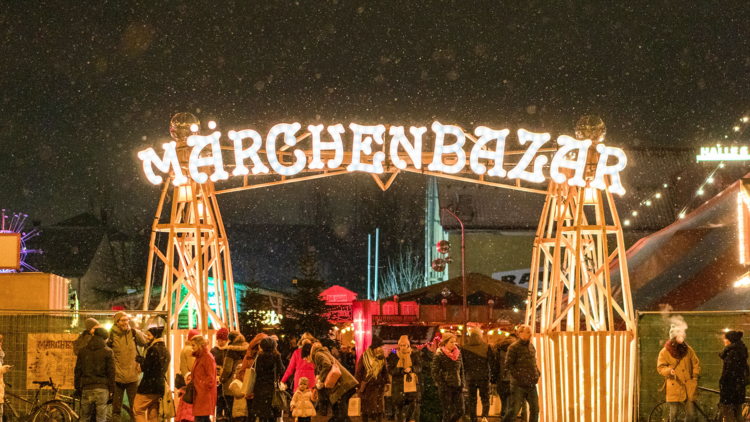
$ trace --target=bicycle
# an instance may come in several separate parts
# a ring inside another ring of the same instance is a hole
[[[58,389],[50,377],[50,381],[34,381],[31,383],[40,386],[32,400],[23,398],[18,395],[11,392],[6,392],[4,402],[5,406],[10,412],[16,420],[20,420],[20,416],[13,403],[16,399],[31,405],[31,410],[23,420],[26,422],[71,422],[79,417],[65,401],[76,402],[73,398],[59,394]],[[40,404],[39,395],[45,387],[50,387],[55,398]]]
[[[654,406],[649,413],[648,422],[669,422],[669,405],[667,401],[662,401]],[[697,414],[701,415],[705,421],[712,422],[721,422],[721,416],[720,411],[716,408],[715,413],[711,411],[705,412],[696,401],[694,404]],[[743,417],[742,421],[750,422],[750,397],[746,397],[743,406]],[[677,416],[677,421],[684,421],[686,416],[684,408],[681,408]],[[699,386],[698,389],[715,394],[721,394],[718,390],[711,389]],[[706,413],[714,413],[713,418],[709,417]]]

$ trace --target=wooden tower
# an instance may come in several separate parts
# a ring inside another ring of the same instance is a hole
[[[180,313],[188,309],[188,323],[184,329],[197,328],[205,335],[224,326],[231,330],[238,330],[236,301],[228,242],[217,200],[213,182],[197,183],[191,177],[187,183],[180,186],[172,186],[173,174],[164,182],[160,200],[152,227],[148,270],[143,309],[149,310],[153,286],[152,279],[156,273],[162,277],[159,303],[155,306],[157,311],[167,311],[169,320],[168,329],[177,334]],[[191,131],[191,125],[200,125],[198,119],[190,113],[180,113],[172,119],[170,132],[177,145],[176,151],[180,165],[186,173],[190,149],[186,143],[187,137],[198,131]],[[165,206],[170,209],[168,222],[161,222]]]
[[[539,385],[541,421],[578,422],[632,421],[634,416],[635,328],[622,228],[610,190],[610,180],[606,180],[607,188],[602,191],[590,187],[599,157],[595,146],[603,140],[606,130],[603,122],[595,116],[583,116],[576,126],[577,139],[592,139],[592,145],[588,151],[585,188],[550,182],[533,249],[529,304],[525,322],[532,327],[538,360],[542,374]],[[619,280],[610,277],[613,264],[619,266]]]

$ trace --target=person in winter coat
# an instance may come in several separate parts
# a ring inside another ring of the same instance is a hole
[[[694,402],[697,398],[697,380],[700,373],[700,362],[694,351],[685,341],[685,328],[672,324],[670,330],[670,340],[666,342],[664,347],[658,355],[657,372],[665,378],[666,392],[666,400],[669,404],[670,412],[670,421],[674,421],[680,408],[680,404],[684,405],[686,417],[684,422],[691,422],[695,420],[695,413]]]
[[[524,407],[524,402],[528,403],[529,422],[537,422],[539,418],[539,405],[537,385],[540,374],[536,357],[536,349],[530,340],[532,334],[531,327],[527,325],[519,325],[518,330],[519,339],[508,347],[505,364],[510,375],[511,394],[508,412],[503,418],[501,422],[510,422],[514,420],[520,409]]]
[[[465,408],[463,394],[463,390],[465,383],[465,377],[463,363],[460,351],[456,344],[457,342],[456,336],[452,333],[446,332],[443,336],[438,348],[434,354],[432,365],[432,376],[438,389],[439,396],[442,407],[442,422],[455,422],[461,419],[465,413]]]
[[[349,400],[355,392],[355,387],[359,384],[354,376],[333,357],[328,349],[322,346],[320,342],[316,342],[312,345],[310,353],[315,367],[316,390],[325,390],[332,405],[332,416],[328,422],[351,422],[348,413]],[[334,364],[340,369],[341,375],[333,388],[325,388],[324,383]]]
[[[356,370],[357,356],[353,346],[341,345],[340,350],[340,358],[339,360],[349,372],[355,372]]]
[[[76,391],[81,391],[81,407],[82,413],[81,420],[90,421],[92,406],[95,411],[96,422],[105,422],[107,418],[107,403],[110,395],[115,391],[115,371],[114,353],[105,343],[109,335],[105,328],[94,328],[94,333],[88,340],[86,346],[79,350],[74,371],[74,383]]]
[[[394,418],[395,422],[410,422],[420,398],[422,363],[419,350],[413,349],[407,335],[403,335],[399,340],[398,345],[398,349],[390,354],[387,360],[387,364],[388,370],[392,378],[392,398],[395,409],[394,414]],[[405,379],[410,378],[416,385],[416,391],[407,393],[404,391]]]
[[[188,333],[186,342],[180,353],[180,371],[178,375],[176,375],[176,385],[181,385],[186,384],[185,378],[191,371],[195,360],[192,355],[194,350],[192,339],[201,333],[195,329],[191,329]]]
[[[232,412],[232,418],[233,422],[247,422],[247,402],[245,398],[246,391],[243,388],[243,381],[237,377],[238,373],[242,366],[241,362],[236,368],[234,379],[230,384],[228,389],[234,397]],[[231,339],[231,332],[230,337]]]
[[[302,349],[306,344],[312,345],[313,342],[318,341],[309,333],[304,333],[300,341],[301,347],[297,348],[292,354],[289,364],[281,380],[282,383],[286,383],[289,377],[294,373],[294,380],[293,391],[297,391],[299,380],[304,377],[309,380],[315,378],[315,370],[314,365],[310,359],[304,359],[301,357]]]
[[[512,333],[497,342],[493,351],[493,357],[495,364],[492,368],[491,383],[496,386],[496,390],[501,402],[501,418],[504,416],[510,406],[509,400],[510,396],[510,375],[505,362],[509,346],[519,339],[515,333]],[[525,406],[523,407],[525,421]]]
[[[371,344],[365,351],[362,357],[357,364],[355,373],[355,377],[359,384],[358,392],[361,402],[361,415],[363,422],[367,422],[371,417],[380,422],[384,411],[384,399],[386,386],[390,383],[387,365],[382,347],[384,342],[378,336],[373,336]]]
[[[2,365],[0,368],[0,420],[2,420],[4,411],[4,398],[5,386],[3,378],[4,378],[4,374],[8,372],[12,367],[9,365]],[[0,347],[2,344],[2,336],[0,336]],[[1,346],[0,351],[2,351]],[[4,358],[4,352],[3,355]]]
[[[87,318],[84,323],[85,328],[84,330],[73,343],[73,353],[77,356],[82,349],[86,346],[94,334],[94,330],[100,327],[99,323],[96,319],[92,318]]]
[[[267,335],[259,332],[251,341],[248,345],[248,348],[243,359],[241,367],[238,371],[237,377],[244,382],[246,373],[248,372],[253,365],[257,356],[260,351],[260,343]],[[250,422],[255,422],[256,416],[252,414],[253,400],[254,395],[253,392],[246,393],[245,398],[246,399],[247,419]]]
[[[281,416],[281,409],[275,408],[272,405],[273,398],[277,384],[285,370],[280,354],[277,349],[277,341],[271,337],[266,337],[260,341],[260,352],[257,356],[255,362],[256,379],[253,402],[251,413],[260,419],[260,422],[274,422],[275,419]]]
[[[739,422],[743,420],[742,415],[742,408],[745,401],[746,391],[745,379],[750,373],[750,367],[748,367],[748,350],[746,346],[742,341],[743,331],[729,331],[724,334],[724,340],[725,349],[718,355],[723,361],[723,365],[721,377],[719,381],[720,391],[720,398],[719,403],[725,422],[734,421]]]
[[[183,400],[183,398],[186,392],[186,386],[183,386],[178,389],[177,394],[178,405],[177,406],[175,418],[174,418],[176,422],[194,422],[193,410],[193,405],[188,403]],[[192,380],[192,376],[189,372],[184,380],[186,383],[190,383]]]
[[[193,414],[195,418],[195,422],[210,422],[210,418],[214,415],[217,401],[217,389],[216,364],[213,356],[209,353],[206,341],[202,335],[197,335],[192,339],[195,350],[192,355],[195,359],[191,373],[193,378],[193,384],[195,388],[195,394],[193,402]]]
[[[490,379],[491,369],[494,365],[492,349],[482,338],[482,333],[480,329],[476,327],[472,327],[469,331],[469,338],[462,351],[463,356],[466,379],[468,386],[468,404],[469,414],[471,422],[477,422],[477,391],[479,391],[482,407],[482,414],[483,422],[487,422],[487,417],[489,413],[490,397]]]
[[[216,331],[216,344],[210,351],[214,358],[217,366],[217,373],[220,380],[224,370],[223,367],[227,352],[228,352],[228,336],[229,332],[227,328],[223,327]],[[220,381],[217,387],[217,412],[216,416],[217,422],[231,420],[231,404],[229,403],[231,395],[228,394],[225,396],[223,388],[223,384]]]
[[[222,369],[219,377],[219,381],[223,394],[219,394],[219,400],[223,399],[229,411],[225,412],[225,416],[234,419],[232,412],[235,396],[231,393],[227,392],[234,378],[237,369],[240,365],[247,350],[248,345],[240,332],[236,331],[230,331],[227,336],[228,344],[225,348],[221,367]]]
[[[145,335],[139,330],[132,326],[129,316],[124,312],[117,312],[114,316],[114,324],[110,331],[108,345],[113,351],[115,356],[116,378],[115,390],[112,402],[112,422],[120,422],[121,418],[122,404],[126,392],[128,401],[132,406],[136,396],[141,369],[136,361],[138,355],[137,346],[146,347],[149,343]]]
[[[150,343],[146,351],[142,366],[143,372],[143,377],[138,387],[137,393],[132,409],[134,413],[136,422],[157,422],[159,410],[159,403],[165,393],[166,375],[171,361],[171,357],[162,338],[164,327],[150,327],[147,332],[147,338]]]
[[[309,387],[309,380],[305,377],[300,378],[298,387],[292,399],[290,408],[292,412],[292,416],[296,418],[296,422],[311,422],[312,417],[316,416],[316,412],[312,400],[312,391]]]

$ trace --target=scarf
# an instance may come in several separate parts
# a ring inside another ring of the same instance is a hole
[[[683,342],[684,343],[679,343],[670,339],[665,345],[665,348],[674,359],[681,359],[687,356],[688,351],[688,347],[687,343]]]
[[[366,370],[366,374],[367,382],[377,377],[380,373],[383,368],[385,361],[383,357],[376,357],[374,354],[373,349],[369,348],[365,351],[363,356],[364,360],[364,366]]]
[[[398,362],[397,367],[404,368],[409,368],[413,366],[412,363],[411,356],[412,350],[411,347],[408,351],[404,352],[402,352],[399,348],[396,353],[399,359]]]
[[[458,358],[460,353],[458,346],[454,348],[452,353],[448,351],[445,347],[441,347],[441,349],[443,353],[454,361],[457,361]]]

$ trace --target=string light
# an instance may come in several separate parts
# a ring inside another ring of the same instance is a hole
[[[497,176],[504,177],[507,172],[502,168],[504,155],[505,139],[509,133],[509,129],[497,130],[493,130],[483,126],[475,128],[475,134],[480,137],[473,147],[470,154],[470,168],[477,174],[484,174],[486,171],[489,176]],[[483,158],[493,160],[494,165],[488,172],[483,164],[479,164],[479,158]],[[494,151],[485,150],[485,147],[492,139],[497,141],[496,147]]]
[[[404,150],[408,154],[416,169],[421,169],[422,163],[422,158],[421,154],[422,148],[422,136],[427,131],[427,127],[411,127],[410,132],[414,138],[414,142],[412,145],[405,135],[403,126],[390,126],[389,134],[393,137],[390,144],[390,156],[391,160],[398,169],[405,169],[408,163],[399,157],[398,152],[399,146],[403,146]]]
[[[443,125],[436,121],[432,125],[432,129],[436,135],[434,155],[432,163],[427,166],[430,171],[440,171],[446,173],[457,173],[465,167],[466,161],[466,155],[463,146],[465,142],[465,135],[462,129],[457,126],[451,125]],[[442,161],[443,154],[456,154],[457,158],[456,163],[450,166],[446,166]],[[445,134],[453,135],[456,139],[456,142],[447,146],[444,145]]]
[[[363,126],[353,123],[348,127],[353,131],[352,158],[351,163],[347,168],[348,171],[360,171],[379,174],[383,174],[383,168],[382,163],[385,158],[385,153],[381,151],[373,153],[371,144],[373,141],[382,146],[384,142],[383,137],[385,130],[385,125],[369,126]],[[361,162],[361,153],[373,156],[372,164],[365,164]],[[372,135],[368,136],[363,138],[363,135]]]
[[[554,156],[550,168],[550,174],[552,179],[559,184],[565,183],[567,176],[559,171],[560,166],[561,167],[575,170],[574,177],[568,180],[568,184],[581,187],[586,187],[586,182],[583,177],[586,166],[587,152],[592,143],[589,139],[580,141],[565,135],[558,136],[557,142],[561,147]],[[575,161],[563,158],[574,150],[578,150]],[[592,187],[596,187],[593,182]]]
[[[295,163],[289,167],[281,165],[278,159],[276,151],[276,139],[280,134],[284,133],[284,143],[289,146],[295,146],[297,141],[294,135],[301,127],[300,123],[295,123],[291,124],[278,124],[272,127],[268,134],[266,141],[266,150],[269,163],[272,169],[281,175],[286,176],[291,176],[301,172],[306,163],[306,158],[303,152],[299,150],[293,151],[296,158]]]
[[[176,152],[176,142],[173,141],[168,143],[163,144],[164,153],[163,158],[160,159],[152,147],[138,153],[138,157],[143,161],[143,168],[148,180],[153,184],[157,185],[161,183],[163,178],[155,174],[152,167],[155,166],[163,173],[168,173],[171,167],[174,171],[175,177],[173,181],[174,186],[178,186],[187,183],[187,177],[183,175]]]
[[[534,161],[533,172],[529,172],[525,170],[543,144],[550,140],[550,135],[547,133],[542,134],[529,132],[523,129],[518,129],[518,135],[519,141],[521,145],[525,145],[528,141],[532,142],[516,166],[508,172],[508,177],[512,179],[517,178],[523,179],[535,183],[542,183],[545,179],[542,170],[543,166],[547,163],[548,159],[546,156],[539,156]]]
[[[249,158],[252,160],[253,164],[252,174],[269,173],[268,167],[264,165],[259,156],[258,152],[262,146],[263,140],[260,134],[254,130],[249,129],[238,132],[232,131],[228,132],[228,136],[234,143],[234,147],[236,166],[232,174],[236,176],[245,175],[249,173],[248,169],[244,164],[244,159]],[[243,139],[250,138],[254,141],[249,148],[243,150]]]
[[[209,177],[213,181],[228,179],[228,173],[224,170],[220,143],[221,133],[217,131],[208,136],[194,135],[187,138],[187,145],[193,147],[189,159],[188,167],[191,177],[198,183],[205,183],[208,178],[207,174],[198,170],[199,167],[213,165],[215,169],[214,173]],[[200,157],[201,150],[209,145],[211,146],[212,154],[208,157]]]

